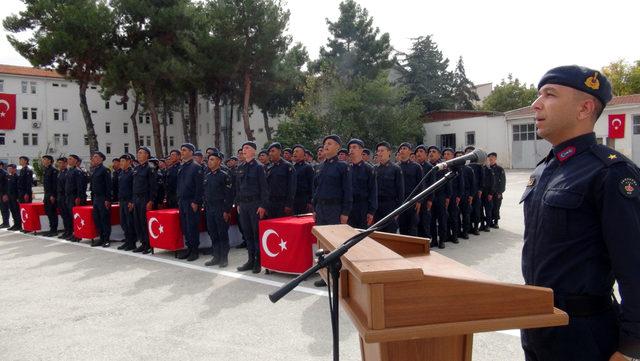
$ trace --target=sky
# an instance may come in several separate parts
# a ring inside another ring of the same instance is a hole
[[[529,84],[535,84],[548,69],[560,65],[577,64],[598,69],[621,58],[629,62],[640,60],[640,28],[636,17],[640,10],[640,0],[611,0],[607,1],[581,0],[539,0],[535,1],[461,0],[436,1],[422,0],[360,0],[358,4],[367,9],[381,32],[389,32],[392,46],[403,53],[410,49],[413,37],[431,35],[453,68],[458,58],[463,57],[468,78],[476,84],[491,82],[495,85],[510,74]],[[321,46],[325,45],[329,36],[325,19],[336,20],[339,14],[339,0],[289,0],[285,5],[291,13],[288,31],[294,41],[304,43],[312,59],[317,58]],[[8,43],[4,29],[0,29],[0,64],[29,65]],[[0,19],[19,11],[25,6],[18,0],[1,0]]]

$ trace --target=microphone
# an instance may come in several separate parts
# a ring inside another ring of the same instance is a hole
[[[472,152],[453,159],[443,162],[437,164],[434,167],[440,170],[444,170],[457,167],[463,165],[468,161],[471,163],[478,163],[482,164],[486,161],[487,155],[482,149],[476,149]]]

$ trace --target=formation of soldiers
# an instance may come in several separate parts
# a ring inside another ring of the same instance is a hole
[[[339,135],[328,135],[316,150],[316,156],[302,145],[285,148],[278,142],[259,152],[254,142],[245,142],[235,156],[227,158],[214,146],[203,153],[187,142],[161,160],[152,157],[150,148],[140,146],[135,156],[127,153],[112,160],[111,168],[105,167],[106,156],[100,151],[91,154],[89,172],[81,168],[82,159],[74,154],[54,160],[49,154],[42,157],[45,212],[49,218],[50,230],[44,234],[75,242],[80,240],[73,235],[72,207],[86,204],[88,185],[93,206],[93,216],[99,236],[90,246],[110,247],[111,227],[109,218],[111,204],[119,204],[121,226],[126,237],[118,249],[146,254],[151,252],[147,224],[146,211],[162,208],[178,208],[186,247],[178,257],[192,262],[200,257],[198,224],[203,211],[206,221],[206,228],[212,242],[213,258],[204,264],[211,266],[227,267],[229,248],[228,227],[233,205],[237,207],[239,225],[248,253],[247,262],[239,267],[240,271],[261,272],[258,233],[259,220],[300,214],[313,213],[317,225],[345,224],[364,229],[386,216],[409,198],[443,177],[446,171],[435,168],[437,164],[472,151],[474,147],[467,147],[464,151],[423,145],[414,146],[406,141],[395,150],[388,142],[379,142],[372,153],[360,139],[351,139],[344,148]],[[496,163],[497,153],[490,153],[486,165],[472,164],[457,168],[458,176],[424,200],[389,223],[383,231],[430,238],[432,247],[445,248],[445,242],[458,243],[459,238],[468,239],[469,235],[499,227],[500,211],[506,181],[504,169]],[[3,227],[21,231],[19,204],[32,202],[32,173],[28,157],[20,157],[20,172],[15,164],[0,164],[0,193]],[[62,230],[58,229],[58,213],[63,218]],[[9,227],[10,215],[13,219],[13,226]]]

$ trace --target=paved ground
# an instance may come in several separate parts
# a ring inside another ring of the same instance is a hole
[[[270,302],[266,296],[291,277],[277,274],[254,276],[235,272],[235,267],[245,260],[244,250],[232,250],[228,272],[202,266],[208,258],[202,258],[194,264],[175,260],[170,252],[146,256],[109,249],[93,249],[84,244],[73,244],[54,239],[2,231],[0,237],[0,359],[5,360],[226,360],[331,360],[331,334],[326,293],[307,282],[276,304]],[[447,244],[447,248],[439,252],[502,281],[523,283],[519,267],[523,228],[522,211],[517,202],[528,179],[529,171],[507,172],[508,189],[503,203],[501,229],[482,234],[458,245]],[[474,361],[523,360],[517,331],[477,334],[474,340]],[[344,312],[341,316],[341,360],[360,360],[357,334]]]

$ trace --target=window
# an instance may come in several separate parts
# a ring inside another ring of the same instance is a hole
[[[21,84],[21,90],[23,94],[26,94],[27,93],[28,83],[27,81],[22,81]]]
[[[22,108],[22,119],[24,120],[28,120],[28,116],[29,110],[28,108]]]
[[[97,89],[97,86],[93,85],[89,87],[92,89]]]
[[[174,146],[174,138],[173,136],[169,136],[169,146],[172,147]]]
[[[444,134],[440,135],[440,147],[442,148],[446,148],[448,147],[454,149],[456,148],[456,136],[455,132],[450,134]]]
[[[62,121],[67,121],[68,119],[68,110],[66,109],[62,109]]]
[[[53,112],[53,117],[54,121],[56,121],[60,120],[60,109],[54,109]]]
[[[37,120],[37,108],[32,108],[30,109],[31,113],[31,119],[33,120]]]
[[[513,141],[521,141],[534,140],[536,139],[535,124],[532,123],[528,124],[519,124],[513,125]]]
[[[122,107],[123,105],[123,110],[127,110],[128,106],[128,103],[127,102],[123,102]]]
[[[207,134],[210,134],[210,123],[207,122],[206,125],[207,130]]]
[[[0,92],[4,92],[4,80],[0,80]]]
[[[64,83],[62,83],[61,86],[62,88],[66,88],[68,85]]]
[[[62,134],[62,140],[63,146],[68,146],[69,143],[68,142],[69,135],[67,134]]]
[[[6,133],[0,133],[0,145],[5,145],[6,141]]]
[[[110,103],[111,102],[107,101],[105,103],[105,109],[110,109]]]
[[[54,145],[56,145],[56,146],[60,144],[60,141],[61,137],[59,133],[55,133],[57,134],[54,134]]]
[[[92,115],[93,114],[97,114],[98,112],[95,110],[91,110]]]
[[[139,142],[138,142],[140,146],[143,146],[144,144],[144,136],[139,136]]]
[[[37,90],[37,83],[35,82],[30,82],[30,86],[31,94],[36,94]]]
[[[37,144],[38,146],[38,134],[36,133],[32,133],[32,145],[36,146]]]
[[[125,154],[129,153],[129,143],[124,143],[124,152]]]
[[[111,153],[111,143],[106,143],[106,153],[109,154]]]
[[[469,146],[474,146],[475,144],[475,132],[466,132],[466,145]]]
[[[258,133],[263,133],[264,132],[264,128],[258,128]]]
[[[640,134],[640,115],[634,115],[632,116],[633,122],[633,134]]]
[[[22,134],[23,140],[23,144],[24,146],[28,146],[29,144],[29,133],[24,133]]]
[[[110,132],[110,122],[106,122],[105,125],[105,131],[108,135]]]
[[[147,146],[151,146],[151,137],[149,136],[147,136],[146,139]]]
[[[150,114],[148,113],[146,114],[145,115],[145,122],[146,124],[150,124]]]
[[[143,115],[141,112],[138,116],[138,120],[141,125],[143,122]]]
[[[128,123],[123,123],[123,132],[124,134],[128,134]]]
[[[169,124],[172,125],[174,124],[174,121],[173,112],[170,112],[169,115]]]
[[[206,103],[206,112],[209,113],[210,111],[210,104],[208,100]]]
[[[52,86],[55,87],[59,87],[59,84],[57,83],[53,83]]]
[[[84,135],[84,144],[85,146],[89,145],[89,140],[88,135]]]

